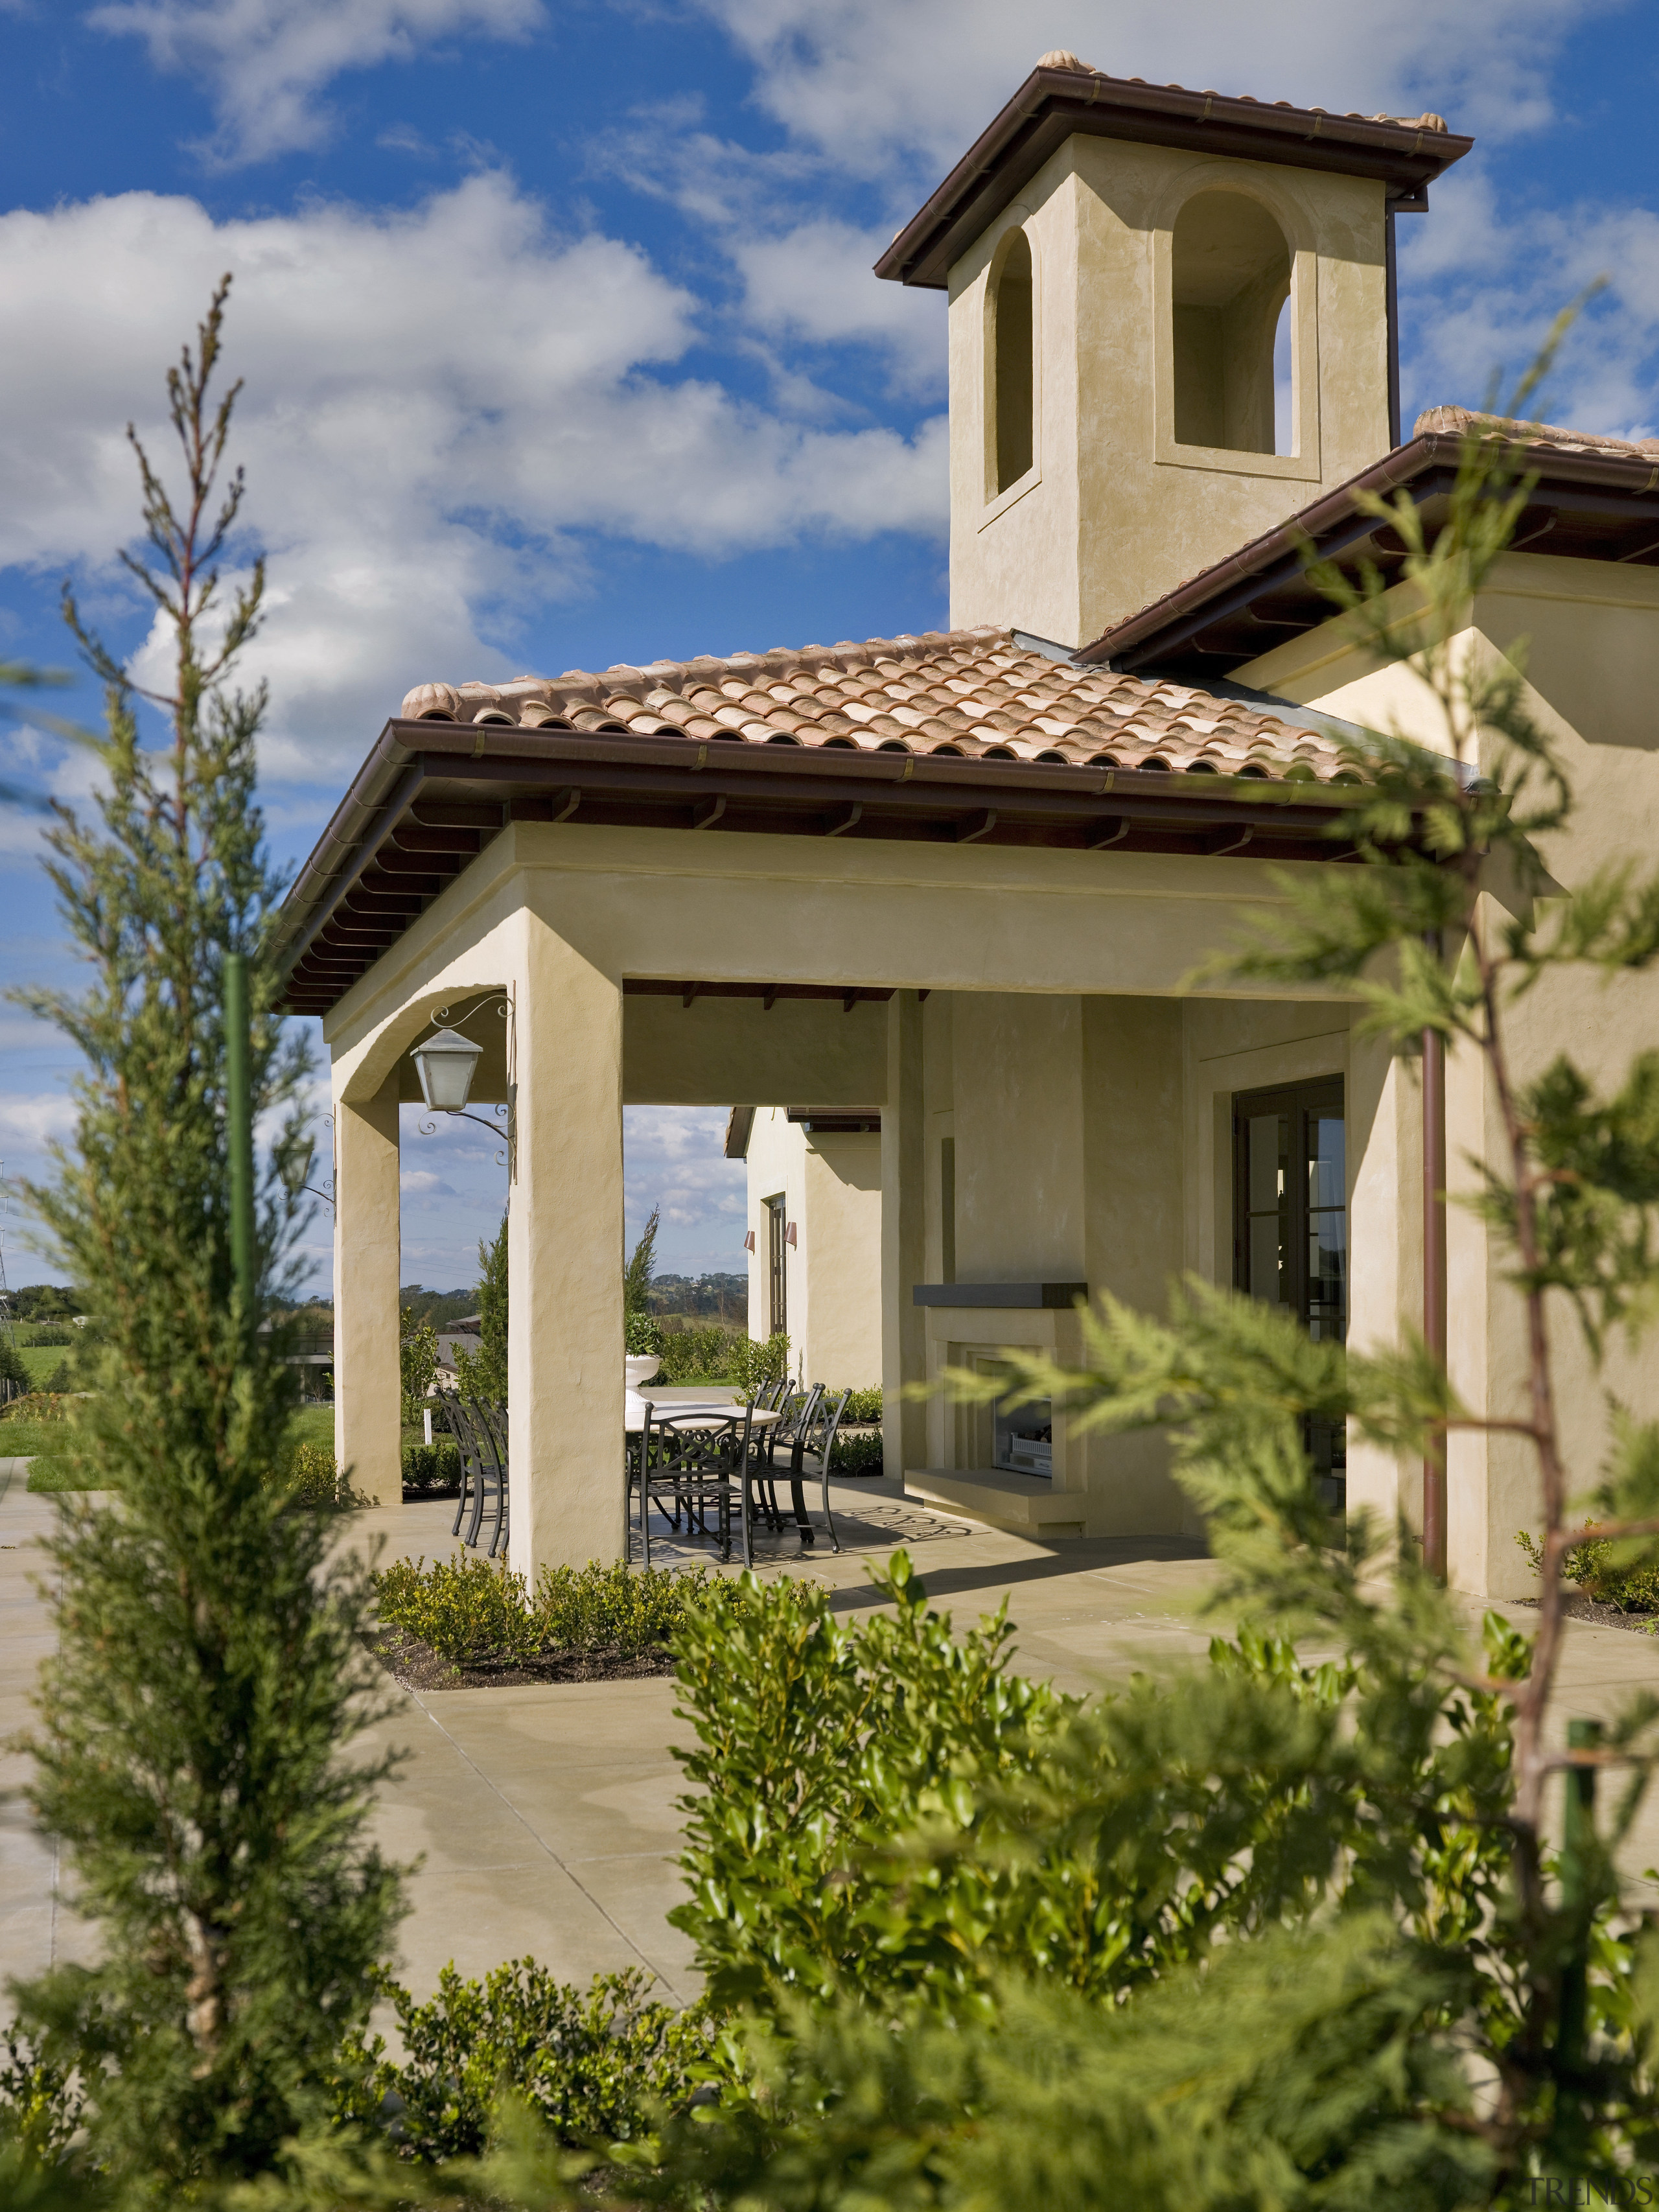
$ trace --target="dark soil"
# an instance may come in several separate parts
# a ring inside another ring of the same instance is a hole
[[[1651,1636],[1659,1626],[1659,1613],[1624,1612],[1615,1607],[1578,1592],[1566,1594],[1564,1610],[1569,1617],[1602,1626]],[[1522,1603],[1536,1608],[1538,1600],[1522,1600]]]
[[[440,1500],[453,1500],[459,1498],[461,1491],[459,1484],[417,1486],[404,1484],[402,1492],[402,1502],[408,1504]]]
[[[547,1650],[530,1662],[476,1662],[460,1667],[438,1655],[425,1640],[400,1629],[383,1629],[368,1640],[375,1656],[403,1686],[422,1691],[653,1678],[672,1674],[675,1667],[666,1647],[657,1646],[639,1653],[615,1649]]]

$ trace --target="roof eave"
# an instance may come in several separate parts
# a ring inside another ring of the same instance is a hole
[[[1065,139],[1077,132],[1166,144],[1376,178],[1399,204],[1425,207],[1427,186],[1473,148],[1474,139],[1455,134],[1112,78],[1102,74],[1041,66],[1033,72],[874,265],[877,276],[923,289],[945,289],[951,264]]]
[[[1300,567],[1304,549],[1311,544],[1323,556],[1340,550],[1343,533],[1364,536],[1378,526],[1360,505],[1362,494],[1383,495],[1455,472],[1462,453],[1462,440],[1443,432],[1415,437],[1281,524],[1080,647],[1073,658],[1078,665],[1108,665],[1127,673],[1152,665],[1203,627],[1275,586],[1287,570]],[[1551,486],[1603,488],[1637,495],[1659,490],[1659,465],[1632,456],[1595,451],[1572,452],[1540,443],[1515,447],[1524,475],[1535,477],[1540,491]]]
[[[433,782],[446,787],[445,804],[500,806],[504,827],[513,790],[566,799],[572,793],[655,807],[684,803],[690,829],[695,810],[729,793],[750,811],[779,801],[807,813],[812,806],[902,808],[922,836],[931,813],[1036,813],[1061,821],[1115,812],[1154,833],[1196,834],[1232,824],[1310,842],[1315,857],[1327,823],[1350,802],[1348,787],[1298,775],[1274,778],[785,744],[764,745],[667,735],[627,737],[435,721],[389,722],[283,906],[278,938],[284,975],[292,975],[386,841]],[[392,941],[416,918],[395,927]]]

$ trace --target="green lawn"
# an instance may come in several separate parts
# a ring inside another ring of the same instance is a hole
[[[25,1346],[18,1348],[18,1357],[27,1370],[32,1389],[44,1389],[61,1364],[70,1357],[63,1347],[39,1347]]]
[[[64,1423],[30,1421],[19,1419],[0,1419],[0,1457],[33,1457],[40,1454],[56,1455],[63,1451],[69,1431]]]
[[[27,1487],[31,1492],[57,1493],[86,1487],[80,1462],[64,1449],[71,1432],[64,1423],[31,1421],[0,1419],[0,1459],[16,1457],[32,1460]],[[294,1442],[331,1447],[333,1436],[333,1407],[324,1406],[305,1407],[295,1415],[292,1432]],[[419,1430],[405,1433],[405,1441],[421,1441]]]
[[[296,1443],[332,1446],[334,1432],[334,1409],[331,1404],[306,1406],[297,1411],[293,1419],[291,1435]]]
[[[89,1488],[83,1462],[71,1457],[50,1455],[34,1457],[30,1464],[27,1488],[30,1492],[58,1494]]]

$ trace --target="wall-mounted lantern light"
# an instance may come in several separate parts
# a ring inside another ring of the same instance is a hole
[[[751,1229],[746,1234],[744,1240],[744,1248],[745,1251],[753,1254],[757,1246],[756,1232]]]
[[[483,1054],[482,1045],[447,1027],[427,1038],[410,1053],[420,1079],[423,1100],[429,1109],[455,1115],[465,1108],[477,1065]]]
[[[516,1181],[516,1079],[512,1000],[507,994],[493,1001],[484,1000],[458,1018],[469,1021],[489,1006],[506,1022],[507,1100],[493,1110],[506,1123],[504,1127],[465,1110],[483,1047],[453,1027],[441,1026],[413,1048],[410,1056],[416,1068],[424,1104],[429,1110],[475,1121],[507,1142],[497,1161],[507,1167],[510,1182]],[[441,1024],[449,1021],[449,1007],[437,1007],[431,1018]],[[434,1133],[435,1122],[419,1123],[422,1134]]]
[[[786,1231],[786,1241],[789,1247],[795,1248],[797,1243],[797,1224],[792,1222],[787,1224]]]

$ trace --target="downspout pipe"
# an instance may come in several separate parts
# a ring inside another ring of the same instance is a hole
[[[1390,449],[1397,449],[1402,441],[1399,304],[1395,209],[1390,203],[1385,212],[1385,280],[1389,429]]]
[[[1425,1030],[1422,1039],[1421,1091],[1423,1175],[1423,1336],[1429,1352],[1444,1372],[1447,1357],[1446,1158],[1445,1075],[1444,1041],[1438,1032]],[[1444,1429],[1432,1435],[1422,1464],[1422,1535],[1424,1570],[1443,1585],[1447,1579],[1447,1486]],[[1437,951],[1437,934],[1431,946]]]

